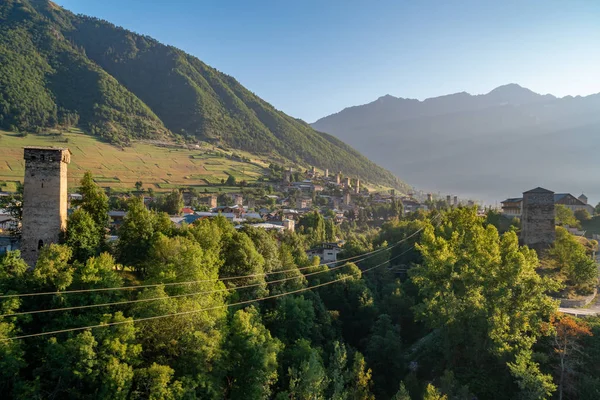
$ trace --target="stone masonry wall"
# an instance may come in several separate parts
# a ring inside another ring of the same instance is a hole
[[[23,203],[23,210],[21,251],[23,259],[31,266],[35,266],[39,253],[40,247],[58,242],[62,231],[66,230],[68,196],[67,191],[67,166],[70,161],[70,153],[68,149],[45,148],[24,148],[25,169]]]
[[[555,216],[554,193],[550,191],[532,191],[523,193],[523,208],[521,222],[522,226],[521,235],[521,239],[522,243],[539,252],[545,250],[554,243],[555,237]]]

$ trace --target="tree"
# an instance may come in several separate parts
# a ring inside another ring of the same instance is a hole
[[[448,397],[440,392],[436,387],[429,383],[426,387],[425,392],[423,398],[423,400],[448,400]]]
[[[135,371],[135,386],[130,399],[165,400],[174,400],[183,398],[184,391],[181,382],[172,380],[174,374],[174,370],[168,366],[153,363],[149,368],[142,368]]]
[[[228,175],[226,182],[225,180],[225,185],[230,186],[235,186],[236,184],[236,178],[232,175]]]
[[[533,376],[544,383],[548,377],[540,373],[537,365],[524,356],[543,333],[543,328],[556,308],[556,303],[546,294],[559,286],[549,278],[542,278],[536,271],[538,260],[535,252],[525,247],[519,247],[515,232],[507,232],[501,238],[493,225],[486,225],[476,214],[475,209],[459,208],[448,211],[442,218],[440,225],[434,228],[429,221],[422,235],[422,241],[417,246],[423,258],[421,265],[410,270],[409,275],[419,291],[422,301],[414,307],[418,317],[441,335],[444,346],[441,350],[448,368],[470,366],[471,370],[485,369],[486,363],[504,362],[521,358],[511,370],[520,383],[522,390],[527,391]],[[475,383],[471,387],[479,396],[487,390],[492,390],[489,385],[476,387]]]
[[[561,226],[565,226],[574,227],[580,228],[581,225],[573,213],[573,211],[566,206],[561,204],[556,204],[555,210],[556,224]]]
[[[99,249],[100,241],[100,237],[98,234],[98,229],[96,223],[88,212],[81,208],[72,213],[68,219],[66,235],[66,244],[72,249],[74,258],[79,261],[84,262],[89,258],[97,254]]]
[[[86,171],[80,182],[79,192],[82,196],[82,199],[73,201],[73,205],[77,206],[88,213],[95,223],[98,230],[98,234],[104,239],[104,231],[108,224],[109,201],[107,196],[103,189],[98,186],[94,181],[91,172]]]
[[[375,400],[375,398],[371,392],[372,380],[371,382],[372,374],[371,369],[367,367],[365,360],[361,353],[355,352],[349,380],[351,383],[348,390],[348,399],[355,400]]]
[[[398,328],[392,324],[391,318],[385,314],[380,315],[372,329],[372,333],[368,340],[365,355],[369,365],[373,368],[374,374],[374,386],[378,397],[391,396],[398,387],[398,379],[400,378],[403,366],[401,362],[402,358],[401,347],[401,340],[398,332]]]
[[[239,310],[233,315],[227,340],[225,344],[227,355],[224,366],[227,373],[227,384],[228,398],[239,399],[245,398],[254,399],[267,399],[271,393],[271,385],[277,381],[277,357],[283,347],[280,341],[272,337],[269,331],[263,326],[257,309],[251,306],[245,310]]]
[[[582,353],[582,347],[579,341],[583,336],[593,336],[589,328],[585,323],[579,322],[567,315],[563,315],[554,318],[552,322],[555,330],[553,341],[554,351],[557,355],[559,359],[559,363],[558,368],[559,372],[558,387],[558,396],[559,400],[563,400],[563,393],[567,391],[572,393],[574,384],[570,378],[575,372],[574,368],[578,363],[577,357]]]
[[[587,209],[579,209],[575,211],[574,215],[577,220],[581,222],[587,221],[591,219],[591,216]]]
[[[118,260],[125,265],[131,266],[143,272],[142,262],[147,259],[155,235],[169,232],[172,226],[171,222],[166,214],[159,214],[146,208],[141,198],[135,197],[128,201],[128,211],[119,230],[119,239],[117,243],[117,248]]]
[[[547,253],[556,266],[560,275],[559,279],[563,280],[571,287],[577,291],[584,293],[590,293],[597,284],[598,270],[595,262],[586,252],[586,248],[571,234],[564,227],[556,227],[556,241]]]
[[[234,279],[226,281],[226,286],[232,288],[239,286],[256,285],[246,289],[235,292],[233,296],[238,296],[242,300],[261,297],[267,293],[266,288],[265,278],[263,274],[265,261],[263,257],[256,249],[251,239],[245,233],[236,231],[226,241],[221,254],[224,261],[219,274],[221,278],[226,277],[249,276],[245,278]]]
[[[549,399],[556,389],[556,385],[552,381],[552,376],[541,373],[538,364],[532,360],[532,354],[531,350],[524,350],[515,356],[515,361],[507,363],[512,375],[517,379],[517,384],[521,390],[520,397],[524,400],[532,400]]]
[[[401,380],[399,389],[396,393],[391,399],[392,400],[411,400],[410,394],[409,393],[404,384]]]
[[[73,267],[68,263],[72,256],[72,252],[70,248],[64,245],[52,244],[48,246],[44,246],[40,252],[37,262],[32,275],[32,283],[39,288],[50,290],[60,291],[64,290],[72,284],[74,271]]]
[[[149,207],[157,211],[164,212],[170,215],[179,215],[184,205],[182,193],[178,190],[174,190],[167,194],[154,199]]]
[[[135,183],[135,187],[137,191],[141,191],[142,190],[143,182],[141,181],[136,181]]]
[[[290,368],[289,372],[290,378],[289,389],[287,398],[298,400],[319,400],[324,399],[323,394],[328,382],[327,376],[321,360],[316,350],[313,349],[310,353],[308,360],[302,361],[298,368],[294,367]]]

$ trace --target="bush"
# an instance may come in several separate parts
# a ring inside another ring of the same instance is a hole
[[[575,218],[581,222],[590,220],[591,219],[591,215],[590,214],[587,210],[583,209],[579,209],[581,210],[576,210],[574,214]]]

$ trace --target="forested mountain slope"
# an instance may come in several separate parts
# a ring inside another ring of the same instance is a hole
[[[515,84],[510,84],[495,89],[484,95],[461,93],[427,99],[423,101],[385,96],[368,104],[348,108],[312,123],[314,128],[330,133],[362,151],[368,157],[418,186],[448,193],[465,194],[493,201],[516,195],[529,188],[541,185],[557,191],[585,192],[599,201],[600,193],[595,182],[600,169],[596,155],[599,149],[597,138],[600,131],[600,95],[557,98],[551,95],[541,95]]]
[[[237,81],[176,48],[164,45],[149,37],[136,34],[98,19],[73,14],[46,0],[3,0],[0,7],[0,128],[35,132],[46,127],[78,124],[91,133],[114,143],[128,143],[131,139],[184,137],[200,140],[214,140],[231,147],[262,154],[277,154],[296,162],[337,171],[378,184],[401,187],[402,183],[389,172],[381,168],[336,138],[314,130],[306,123],[282,113],[246,89]]]

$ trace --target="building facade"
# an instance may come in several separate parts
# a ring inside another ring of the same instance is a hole
[[[70,151],[65,148],[41,147],[26,147],[24,150],[25,168],[23,200],[23,207],[21,253],[24,260],[33,267],[37,261],[39,253],[43,246],[59,242],[61,234],[66,230],[68,201],[67,186],[67,167],[70,162]]]
[[[555,239],[555,203],[554,192],[539,187],[523,193],[521,227],[521,242],[529,247],[534,249],[539,252],[543,251],[552,245]]]

